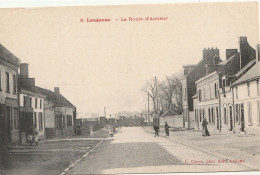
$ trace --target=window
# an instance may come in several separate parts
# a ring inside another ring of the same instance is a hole
[[[12,120],[13,122],[12,112],[12,108],[8,106],[6,106],[6,112],[8,120],[11,121],[10,124],[10,126],[8,126],[12,129],[10,130],[13,130],[13,124]]]
[[[252,107],[251,102],[248,102],[248,123],[251,124],[252,124]]]
[[[1,73],[1,69],[0,71],[0,91],[2,91],[2,82],[1,79],[2,81]]]
[[[16,94],[17,92],[17,88],[16,77],[17,76],[13,75],[13,94]]]
[[[34,112],[33,119],[33,126],[35,126],[36,128],[37,124],[37,114],[38,113]]]
[[[73,126],[72,125],[72,116],[71,115],[67,115],[67,127]]]
[[[37,108],[37,98],[35,98],[35,108]]]
[[[197,122],[197,109],[195,109],[195,122]]]
[[[203,102],[205,99],[205,89],[203,87]]]
[[[210,108],[208,108],[208,120],[210,124],[211,122],[211,117]]]
[[[258,124],[260,124],[260,100],[258,100],[257,103],[257,116]]]
[[[32,107],[32,97],[29,97],[29,101],[30,105],[29,103],[31,109]]]
[[[40,99],[40,109],[42,109],[42,99]]]
[[[239,116],[239,110],[240,112],[239,108],[239,104],[236,104],[235,107],[235,122],[239,122],[240,121]]]
[[[200,108],[199,113],[200,111],[200,117],[199,115],[200,119],[200,123],[202,120],[202,110]]]
[[[202,99],[201,94],[202,96],[201,91],[201,89],[199,89],[199,95],[198,93],[199,97],[199,103]]]
[[[43,125],[42,112],[39,112],[38,115],[39,131],[43,131]]]
[[[26,96],[23,96],[23,106],[26,107]]]
[[[238,87],[236,85],[235,89],[236,93],[235,91],[236,95],[236,99],[238,99]]]
[[[247,88],[248,96],[250,96],[250,83],[247,83]]]
[[[217,90],[218,92],[217,88],[217,84],[215,82],[214,86],[215,92],[215,98],[219,97],[218,96],[218,94]]]
[[[211,88],[209,84],[209,99],[211,99]]]
[[[226,86],[226,80],[227,79],[223,78],[222,83],[222,87],[225,88]]]
[[[56,126],[58,130],[61,130],[62,128],[62,115],[56,115]]]
[[[18,130],[19,128],[18,115],[18,108],[13,108],[13,130]]]
[[[212,123],[216,123],[215,122],[214,110],[212,106],[211,111]]]
[[[187,99],[187,88],[185,88],[184,100],[186,101]]]
[[[9,93],[10,91],[10,85],[9,82],[10,84],[9,79],[9,74],[10,73],[6,72],[6,92]]]
[[[219,114],[218,107],[216,107],[216,111],[217,125],[217,129],[220,129],[219,118]]]
[[[224,107],[224,124],[227,124],[227,115],[226,117],[227,114],[226,107]]]
[[[257,94],[260,94],[259,89],[259,78],[257,81]],[[1,88],[1,87],[0,86],[0,88]]]

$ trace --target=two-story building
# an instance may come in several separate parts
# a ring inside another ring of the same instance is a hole
[[[219,58],[219,49],[215,48],[210,48],[206,49],[203,49],[203,58],[198,64],[194,65],[187,65],[183,66],[184,70],[184,77],[181,78],[182,88],[183,108],[183,127],[186,128],[194,128],[195,126],[195,120],[194,109],[193,98],[196,93],[196,89],[195,82],[206,75],[206,65],[210,65],[217,64],[221,61]]]
[[[33,78],[29,78],[28,65],[27,63],[21,63],[20,65],[19,86],[19,94],[20,104],[19,102],[20,108],[20,119],[21,133],[21,137],[22,143],[25,143],[27,135],[26,130],[30,127],[34,127],[39,131],[38,135],[40,140],[44,140],[45,138],[45,127],[44,102],[46,97],[38,92],[36,88],[35,87],[35,79]]]
[[[0,147],[7,145],[9,143],[13,143],[17,144],[20,143],[19,119],[19,111],[18,98],[17,85],[18,69],[20,64],[20,60],[3,46],[3,45],[0,44],[0,139]]]
[[[234,115],[234,130],[237,132],[245,132],[251,134],[260,134],[260,91],[259,87],[260,69],[260,57],[259,53],[260,51],[260,47],[258,44],[257,46],[257,51],[256,64],[254,64],[252,68],[251,68],[231,85],[232,90],[234,99],[233,103],[234,103],[233,107]]]

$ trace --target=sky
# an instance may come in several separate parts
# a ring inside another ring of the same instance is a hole
[[[52,90],[56,87],[60,87],[60,92],[72,103],[76,106],[79,113],[95,113],[102,116],[105,106],[108,114],[112,114],[121,111],[144,111],[147,95],[141,90],[147,81],[151,80],[155,75],[160,81],[166,76],[181,71],[183,64],[195,64],[202,59],[202,49],[216,47],[220,49],[221,59],[225,61],[225,48],[238,48],[238,42],[239,36],[247,36],[250,44],[254,49],[259,40],[258,14],[257,3],[251,2],[231,3],[198,3],[142,5],[71,7],[50,7],[32,8],[0,9],[0,43],[20,59],[24,63],[29,63],[29,76],[35,78],[37,86]],[[80,19],[86,20],[100,18],[110,19],[110,22],[80,22]],[[167,20],[145,20],[146,17],[167,17]],[[121,21],[121,18],[129,20],[129,18],[144,18],[140,21]]]

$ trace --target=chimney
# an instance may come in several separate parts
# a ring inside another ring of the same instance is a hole
[[[196,66],[197,65],[185,65],[183,66],[184,70],[184,76],[185,76],[191,72]]]
[[[238,53],[238,50],[236,49],[226,49],[226,60],[227,60],[233,56]]]
[[[214,50],[213,46],[210,50],[210,48],[206,49],[203,49],[203,59],[211,59],[215,56],[218,56],[219,58],[219,49],[215,48]]]
[[[242,69],[247,63],[248,65],[249,59],[249,53],[248,55],[249,49],[248,51],[249,45],[247,41],[247,37],[241,36],[240,39],[239,43],[240,51],[240,69]]]
[[[256,62],[259,62],[260,60],[260,44],[257,44],[256,49],[257,54],[256,58]]]
[[[20,74],[21,78],[28,78],[29,77],[28,68],[28,63],[21,63],[20,66]]]
[[[56,94],[60,94],[59,87],[54,87],[54,91]]]

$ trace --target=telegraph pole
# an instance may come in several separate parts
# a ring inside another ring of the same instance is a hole
[[[150,119],[149,106],[149,91],[148,94],[148,104],[147,111],[148,123],[148,127],[150,124]]]

